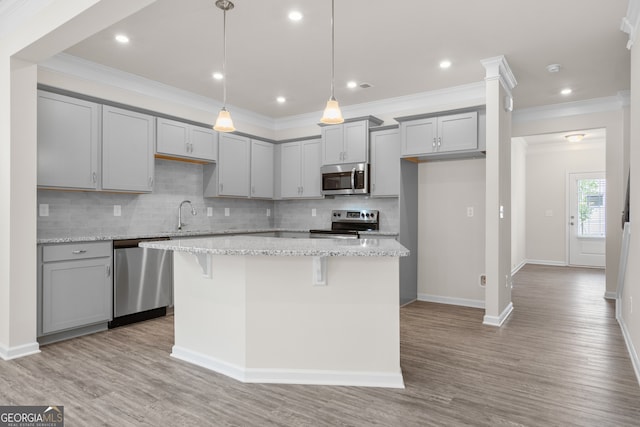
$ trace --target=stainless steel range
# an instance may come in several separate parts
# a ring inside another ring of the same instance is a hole
[[[351,238],[355,239],[359,238],[359,232],[364,231],[375,231],[379,230],[379,210],[362,210],[333,210],[331,217],[331,229],[310,230],[310,237],[315,238]]]

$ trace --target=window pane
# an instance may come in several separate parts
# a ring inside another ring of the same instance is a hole
[[[606,179],[584,179],[578,181],[578,235],[584,237],[605,237],[606,183]]]

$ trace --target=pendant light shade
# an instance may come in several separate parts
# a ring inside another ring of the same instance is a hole
[[[327,124],[339,124],[344,122],[344,120],[337,100],[335,99],[334,92],[335,69],[334,62],[335,53],[334,30],[334,0],[332,0],[331,27],[331,42],[332,46],[331,57],[331,66],[332,70],[331,83],[331,96],[327,104],[320,122]]]
[[[233,132],[235,129],[230,114],[226,109],[226,83],[227,79],[226,68],[226,12],[234,8],[234,4],[228,0],[217,0],[215,5],[223,11],[223,106],[219,113],[214,126],[213,129],[219,132]]]

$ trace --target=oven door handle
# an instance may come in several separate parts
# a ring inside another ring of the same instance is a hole
[[[354,190],[355,190],[355,180],[356,168],[352,168],[351,175],[351,189]]]

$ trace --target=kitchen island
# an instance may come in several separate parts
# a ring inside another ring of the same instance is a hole
[[[175,337],[172,356],[224,374],[244,382],[344,385],[403,388],[400,365],[399,306],[399,257],[408,255],[409,251],[393,239],[300,239],[251,236],[223,236],[216,237],[140,243],[144,247],[174,251],[174,309]]]

